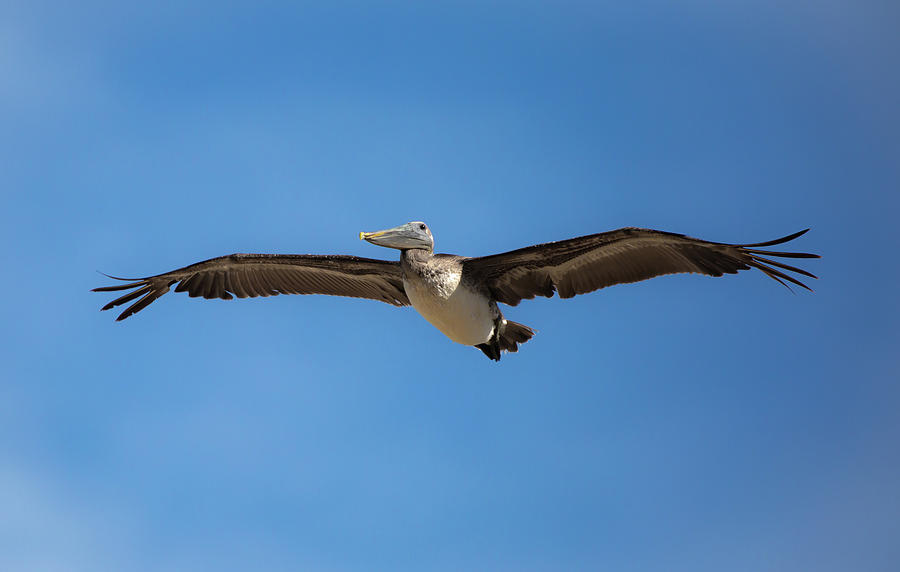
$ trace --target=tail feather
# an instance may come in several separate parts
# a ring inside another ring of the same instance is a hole
[[[527,342],[536,332],[529,327],[522,324],[506,320],[504,320],[503,325],[498,338],[486,343],[481,344],[474,346],[479,349],[489,358],[495,361],[499,361],[501,356],[501,351],[518,352],[518,344]]]
[[[522,324],[510,321],[506,321],[505,326],[501,331],[499,342],[500,349],[512,352],[518,352],[518,344],[526,342],[532,338],[535,333],[535,331],[529,327]]]

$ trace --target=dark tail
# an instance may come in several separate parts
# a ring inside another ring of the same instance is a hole
[[[518,344],[527,342],[535,334],[534,330],[525,325],[507,320],[500,332],[499,338],[486,343],[475,346],[483,352],[486,356],[495,361],[499,361],[502,349],[509,352],[518,352]]]

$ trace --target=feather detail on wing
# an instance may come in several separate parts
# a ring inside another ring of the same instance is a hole
[[[404,291],[399,263],[351,256],[327,255],[232,254],[197,263],[180,269],[150,277],[136,279],[110,278],[129,282],[125,284],[96,288],[93,292],[131,291],[105,305],[102,311],[137,300],[117,317],[122,320],[138,312],[167,292],[176,282],[175,292],[187,291],[191,297],[231,299],[233,295],[240,298],[289,294],[323,294],[372,299],[399,306],[408,305],[409,301]]]
[[[770,251],[757,249],[785,243],[806,233],[809,229],[778,239],[761,243],[738,245],[705,241],[674,233],[640,228],[624,228],[618,230],[532,246],[504,253],[465,260],[463,273],[468,279],[485,285],[495,300],[514,306],[524,299],[531,299],[538,295],[550,297],[557,291],[561,298],[568,298],[616,284],[637,282],[665,274],[682,273],[697,273],[715,276],[756,268],[785,286],[789,282],[809,290],[808,286],[784,271],[812,278],[817,278],[807,271],[764,257],[803,258],[819,258],[816,254]]]

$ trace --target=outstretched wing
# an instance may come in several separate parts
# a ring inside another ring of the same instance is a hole
[[[178,283],[175,292],[187,291],[191,297],[231,299],[235,295],[240,298],[289,294],[324,294],[372,299],[399,306],[408,305],[409,301],[404,290],[399,263],[351,256],[327,255],[232,254],[204,261],[159,275],[136,279],[111,278],[130,282],[126,284],[96,288],[91,291],[98,292],[133,290],[103,306],[103,311],[138,299],[117,317],[118,322],[138,312],[167,292],[172,285]]]
[[[486,285],[495,300],[515,306],[523,299],[531,299],[538,295],[550,297],[557,291],[561,298],[568,298],[616,284],[637,282],[661,275],[677,273],[697,273],[715,276],[756,268],[787,287],[786,281],[810,290],[804,283],[783,271],[793,272],[811,278],[817,277],[806,271],[763,256],[791,258],[819,258],[816,254],[767,251],[757,249],[787,242],[805,234],[809,229],[778,239],[762,243],[737,245],[705,241],[674,233],[640,228],[624,228],[618,230],[532,246],[496,255],[466,259],[463,263],[463,276]]]

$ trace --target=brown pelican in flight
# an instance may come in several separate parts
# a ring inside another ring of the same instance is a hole
[[[816,254],[760,250],[796,239],[810,229],[768,242],[741,245],[712,242],[664,231],[628,228],[531,246],[482,258],[433,253],[434,239],[426,223],[415,221],[391,229],[359,234],[360,238],[376,245],[401,250],[399,262],[338,255],[233,254],[203,261],[170,272],[137,279],[112,278],[129,283],[96,288],[95,292],[132,290],[102,307],[102,311],[137,300],[118,316],[119,321],[139,312],[174,286],[176,292],[187,291],[191,297],[228,299],[286,294],[324,294],[372,299],[399,306],[411,305],[427,320],[454,342],[477,347],[492,360],[499,360],[502,351],[515,352],[536,333],[530,327],[505,319],[497,303],[513,306],[537,296],[569,298],[615,284],[636,282],[662,275],[677,273],[696,273],[715,276],[756,268],[785,286],[787,282],[811,290],[787,271],[815,279],[812,273],[766,257],[793,258],[819,258]]]

